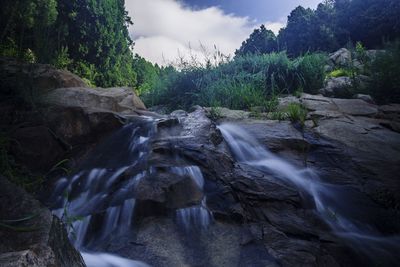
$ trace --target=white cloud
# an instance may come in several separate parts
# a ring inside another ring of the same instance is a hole
[[[278,34],[280,29],[286,26],[286,21],[282,19],[279,21],[275,22],[271,22],[269,21],[265,23],[264,24],[266,28],[271,30],[272,31],[277,35]]]
[[[258,25],[256,25],[246,17],[240,17],[229,14],[225,14],[221,9],[214,7],[198,10],[194,10],[175,0],[126,0],[126,7],[133,20],[134,24],[130,31],[132,37],[135,42],[134,52],[144,57],[154,63],[158,63],[163,65],[177,59],[179,50],[181,55],[188,56],[191,49],[193,55],[200,57],[202,53],[201,43],[208,50],[213,51],[214,44],[222,53],[233,55],[234,51],[239,48],[241,44]],[[277,32],[282,25],[280,22],[268,22],[265,27]]]

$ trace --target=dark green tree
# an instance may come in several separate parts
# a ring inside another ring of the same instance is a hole
[[[235,56],[242,56],[248,54],[264,54],[273,52],[278,50],[277,39],[275,35],[272,31],[267,29],[264,25],[261,25],[259,29],[255,29],[248,39],[242,43],[241,47],[235,52]]]
[[[279,42],[283,49],[286,49],[290,56],[296,56],[300,54],[304,53],[308,51],[312,51],[315,46],[313,40],[313,36],[315,32],[316,27],[317,26],[313,24],[315,20],[315,13],[311,9],[300,6],[294,9],[288,17],[287,27],[280,30],[279,35]]]
[[[60,52],[62,47],[68,47],[69,56],[73,60],[75,69],[82,75],[86,73],[80,70],[90,69],[92,65],[95,67],[96,75],[92,75],[96,84],[102,86],[107,86],[126,85],[133,86],[136,82],[136,76],[133,70],[133,55],[131,49],[132,41],[129,36],[128,29],[132,22],[125,9],[124,0],[105,0],[101,1],[93,0],[59,0],[59,5],[58,9],[59,15],[57,23],[58,48]]]
[[[0,14],[0,23],[1,35],[0,44],[2,47],[11,45],[15,51],[15,56],[24,57],[28,48],[36,56],[39,61],[44,62],[48,59],[48,54],[47,44],[51,36],[50,37],[51,28],[57,17],[57,0],[4,0],[1,5]]]

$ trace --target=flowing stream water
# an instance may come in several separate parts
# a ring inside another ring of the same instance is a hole
[[[363,216],[369,212],[373,211],[374,204],[363,197],[360,193],[353,189],[345,186],[335,185],[323,182],[313,170],[307,168],[303,169],[297,167],[270,152],[253,137],[237,125],[227,123],[218,126],[235,159],[238,161],[254,167],[286,183],[293,185],[301,192],[306,192],[312,199],[315,205],[315,208],[320,217],[330,226],[333,232],[347,242],[351,247],[370,259],[378,266],[394,266],[400,262],[399,251],[400,253],[400,240],[399,236],[384,236],[377,231],[374,227],[363,221]],[[368,209],[365,213],[360,212],[363,209]],[[357,213],[362,213],[358,217]]]
[[[152,119],[145,119],[141,122],[131,123],[119,130],[93,151],[75,174],[60,179],[56,185],[51,200],[57,204],[57,208],[52,211],[70,225],[70,238],[74,245],[81,253],[88,267],[144,267],[149,265],[144,263],[97,251],[96,245],[105,241],[112,236],[118,235],[122,236],[132,228],[136,202],[134,192],[135,187],[146,175],[153,174],[157,170],[148,164],[151,142],[156,133],[156,121]],[[185,230],[196,228],[206,229],[212,220],[212,214],[207,210],[205,197],[201,204],[175,210],[175,221]],[[190,165],[188,166],[171,166],[168,172],[182,176],[189,176],[202,191],[204,184],[204,179],[199,167]],[[96,252],[92,251],[93,247]]]
[[[142,262],[131,260],[107,253],[98,249],[98,244],[104,242],[112,236],[123,235],[131,230],[133,226],[136,202],[134,189],[141,180],[158,171],[148,162],[151,151],[151,144],[157,132],[157,124],[154,119],[146,118],[141,121],[126,125],[97,147],[81,165],[75,173],[58,181],[51,198],[58,207],[52,211],[70,225],[70,238],[76,248],[80,250],[88,267],[144,267],[149,265]],[[312,198],[319,216],[330,226],[333,232],[358,250],[375,259],[385,258],[384,263],[394,263],[399,261],[396,251],[400,251],[399,237],[384,237],[373,227],[358,219],[363,216],[355,216],[358,207],[350,210],[351,204],[370,205],[369,201],[362,204],[354,189],[322,182],[317,174],[310,169],[301,169],[276,156],[261,145],[251,136],[242,129],[232,124],[222,124],[219,128],[235,159],[260,170],[284,182],[292,185]],[[205,196],[199,205],[175,209],[175,221],[184,230],[199,229],[204,230],[213,220],[211,212],[207,209]],[[169,173],[184,176],[189,176],[202,191],[205,183],[200,167],[188,163],[186,166],[178,165],[167,168]]]

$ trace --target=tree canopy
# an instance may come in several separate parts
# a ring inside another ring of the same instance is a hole
[[[14,56],[32,62],[47,63],[70,70],[96,85],[105,87],[114,86],[137,86],[135,66],[136,65],[132,50],[133,43],[129,36],[128,27],[133,24],[125,8],[125,0],[119,0],[4,0],[0,12],[0,25],[1,29],[0,51],[2,56]]]
[[[326,51],[330,52],[344,46],[349,42],[355,43],[360,41],[368,48],[381,47],[385,41],[392,41],[400,36],[400,1],[396,0],[326,0],[319,4],[316,10],[309,9],[299,6],[292,11],[288,17],[286,28],[281,29],[276,38],[271,31],[262,26],[254,31],[247,40],[243,42],[241,47],[237,50],[236,55],[264,53],[268,53],[272,52],[276,49],[282,50],[286,50],[290,56],[297,56],[308,52],[319,51]],[[275,49],[274,45],[278,44]]]

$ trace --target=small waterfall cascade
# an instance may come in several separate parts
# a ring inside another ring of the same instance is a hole
[[[211,214],[206,205],[206,197],[204,196],[201,202],[201,204],[189,207],[176,210],[176,218],[179,225],[183,226],[186,231],[189,231],[193,228],[202,230],[206,229],[213,219]],[[171,172],[182,176],[187,175],[191,177],[196,183],[199,188],[203,191],[204,183],[204,179],[201,171],[199,167],[195,166],[190,166],[186,167],[172,167]]]
[[[95,149],[92,157],[80,167],[81,171],[73,175],[59,180],[54,190],[52,198],[57,203],[59,208],[53,211],[57,216],[72,222],[70,238],[78,249],[83,249],[93,241],[107,238],[114,230],[123,231],[129,229],[132,223],[135,204],[133,189],[140,180],[146,173],[145,168],[149,151],[149,141],[155,130],[153,121],[144,121],[138,124],[128,124],[120,130],[108,141]],[[96,224],[96,229],[92,229],[92,224]],[[90,241],[90,236],[96,237]],[[102,221],[99,227],[98,220]]]
[[[249,165],[286,183],[292,185],[302,192],[304,192],[311,197],[315,204],[315,208],[320,217],[329,225],[334,233],[348,243],[351,247],[365,256],[369,257],[377,264],[391,264],[399,262],[400,240],[400,236],[384,236],[377,231],[374,227],[360,220],[352,218],[352,214],[359,212],[362,207],[353,205],[360,202],[356,190],[343,186],[330,184],[322,181],[314,171],[310,169],[301,169],[282,159],[270,152],[253,137],[237,125],[227,123],[218,126],[235,159],[239,162]],[[365,207],[369,209],[369,202],[361,204]]]
[[[117,266],[126,267],[130,266],[137,267],[144,267],[149,266],[144,263],[123,258],[112,254],[93,252],[98,245],[117,235],[123,235],[132,229],[136,202],[134,190],[140,181],[145,177],[153,175],[158,171],[148,163],[151,151],[151,143],[157,132],[157,121],[149,118],[126,125],[115,133],[92,151],[87,160],[83,162],[76,172],[69,176],[59,179],[55,186],[50,200],[57,206],[52,212],[64,220],[69,226],[69,236],[75,247],[80,250],[85,261],[89,267],[101,266],[110,267]],[[200,204],[175,210],[176,223],[185,231],[192,229],[205,229],[212,221],[212,215],[206,207],[206,197]],[[204,186],[204,178],[199,167],[189,165],[187,166],[172,166],[167,169],[169,173],[190,177],[202,191]]]

